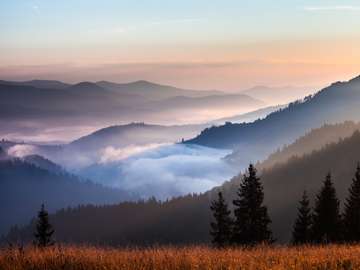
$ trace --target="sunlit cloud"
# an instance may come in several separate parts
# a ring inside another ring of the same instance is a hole
[[[24,157],[28,155],[34,154],[36,149],[36,147],[32,145],[20,144],[16,145],[15,145],[9,148],[8,151],[7,151],[10,156],[19,157]]]
[[[118,161],[125,159],[133,155],[139,154],[143,152],[163,146],[168,145],[167,143],[160,144],[154,143],[153,144],[139,145],[130,145],[126,147],[120,148],[116,148],[112,146],[109,146],[104,149],[102,155],[100,159],[100,163],[104,163]]]

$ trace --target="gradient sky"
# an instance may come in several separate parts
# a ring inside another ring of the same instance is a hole
[[[212,88],[235,90],[257,85],[322,85],[338,80],[344,80],[360,74],[360,1],[338,1],[254,0],[250,1],[232,0],[66,0],[59,1],[39,0],[2,0],[0,6],[0,78],[19,80],[38,78],[57,79],[72,82],[84,80],[109,80],[121,82],[143,79],[191,88],[206,89]]]

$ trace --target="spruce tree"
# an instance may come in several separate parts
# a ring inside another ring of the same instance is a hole
[[[256,174],[256,170],[252,164],[249,164],[248,173],[244,175],[237,194],[238,198],[233,201],[234,207],[235,205],[234,214],[235,218],[232,239],[234,244],[241,245],[254,245],[260,243],[268,243],[272,241],[272,234],[269,228],[271,222],[267,212],[267,208],[263,204],[264,197],[263,188],[259,178]]]
[[[337,198],[336,191],[333,185],[330,172],[326,177],[326,178],[321,189],[316,198],[313,218],[312,235],[313,241],[317,243],[329,243],[339,241],[341,238],[341,217],[339,213],[339,201]]]
[[[53,233],[54,235],[54,230],[49,222],[48,213],[45,209],[44,203],[43,205],[42,203],[41,209],[38,213],[38,218],[36,226],[36,233],[34,234],[36,241],[35,239],[35,244],[39,247],[45,247],[50,246],[54,244],[54,242],[52,239]]]
[[[351,187],[349,189],[349,197],[346,199],[344,213],[344,235],[346,240],[350,242],[360,242],[360,165],[358,164],[356,171],[355,176],[352,181]]]
[[[211,228],[212,244],[218,248],[222,248],[230,244],[231,234],[232,220],[230,216],[231,212],[228,210],[228,206],[225,201],[223,197],[222,192],[219,192],[217,200],[212,201],[210,208],[213,213],[214,221],[210,224]]]
[[[311,217],[311,211],[310,204],[306,191],[304,191],[302,197],[303,198],[299,201],[298,214],[297,218],[295,222],[292,234],[292,243],[296,245],[299,244],[305,244],[310,242],[311,238],[311,226],[312,222]]]

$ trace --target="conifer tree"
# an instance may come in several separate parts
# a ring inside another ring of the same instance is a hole
[[[309,243],[311,239],[311,227],[312,221],[310,204],[306,191],[304,191],[302,197],[303,198],[299,201],[298,214],[297,218],[295,222],[292,234],[292,243],[295,244],[302,244]]]
[[[45,247],[50,246],[54,244],[54,242],[52,239],[53,233],[54,235],[54,230],[49,222],[48,213],[45,209],[44,203],[43,205],[42,203],[41,209],[38,213],[38,218],[36,226],[36,233],[34,234],[36,241],[35,239],[35,244],[39,247]]]
[[[327,243],[339,241],[341,238],[341,217],[339,213],[339,201],[337,198],[336,191],[333,185],[330,172],[326,177],[326,178],[321,189],[316,198],[313,218],[312,235],[313,241],[317,243]]]
[[[256,170],[252,164],[249,164],[248,173],[244,175],[237,194],[238,198],[233,201],[235,207],[234,212],[235,217],[232,240],[234,244],[241,245],[253,245],[259,243],[266,242],[264,243],[272,242],[272,234],[269,228],[271,222],[267,212],[267,208],[263,204],[264,196],[262,184],[256,174]]]
[[[351,242],[360,242],[360,166],[358,163],[356,171],[355,176],[352,181],[352,183],[349,189],[349,197],[346,199],[344,213],[344,232],[345,240]]]
[[[210,224],[211,228],[211,232],[210,233],[212,237],[212,241],[213,245],[219,248],[222,248],[230,244],[231,234],[232,230],[232,220],[230,214],[232,213],[228,210],[228,206],[225,201],[223,197],[222,192],[219,192],[217,200],[212,201],[210,208],[213,213],[214,221]]]

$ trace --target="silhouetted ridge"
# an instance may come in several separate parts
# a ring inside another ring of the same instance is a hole
[[[73,85],[68,88],[70,90],[87,91],[106,91],[106,90],[99,86],[95,83],[89,82],[80,82],[80,83]]]
[[[38,88],[53,89],[64,89],[70,86],[71,85],[60,81],[52,80],[42,80],[34,79],[36,80],[26,81],[10,81],[0,80],[0,84],[9,85],[26,86],[30,86]]]

